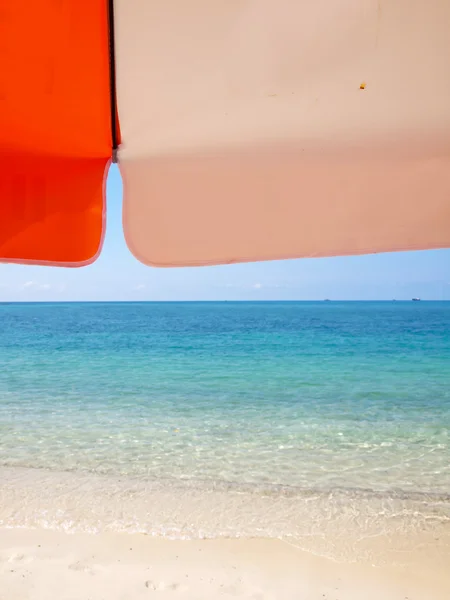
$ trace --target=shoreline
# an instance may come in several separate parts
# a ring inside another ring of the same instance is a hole
[[[450,563],[450,499],[446,496],[413,495],[346,491],[295,493],[268,493],[266,489],[237,489],[218,486],[196,486],[194,482],[149,481],[79,472],[64,472],[18,467],[0,467],[0,528],[24,528],[76,534],[136,534],[168,540],[215,541],[262,539],[283,542],[299,550],[343,563],[357,563],[381,566],[409,566],[413,556],[415,562],[439,569]]]
[[[163,539],[187,540],[246,539],[250,538],[282,540],[306,552],[344,562],[364,562],[377,565],[402,564],[405,556],[414,551],[420,552],[424,560],[441,561],[442,554],[450,559],[450,497],[442,495],[391,493],[373,493],[351,490],[279,492],[245,486],[240,489],[204,482],[161,480],[147,481],[129,477],[17,467],[0,467],[0,527],[39,528],[62,532],[102,534],[108,532],[157,536]]]
[[[161,539],[141,534],[112,533],[92,534],[71,534],[38,529],[0,529],[0,597],[5,600],[90,599],[127,600],[151,597],[184,598],[188,600],[197,600],[233,597],[257,600],[269,599],[298,600],[380,600],[446,600],[450,593],[450,577],[447,570],[431,569],[413,561],[408,567],[375,567],[368,565],[339,563],[304,552],[278,540],[259,539],[178,541]]]

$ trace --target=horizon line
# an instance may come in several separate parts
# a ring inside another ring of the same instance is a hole
[[[131,303],[135,304],[160,303],[303,303],[311,302],[320,303],[359,302],[374,302],[409,303],[417,300],[421,302],[450,302],[450,299],[423,299],[419,298],[401,299],[327,299],[230,299],[214,299],[176,300],[172,299],[162,300],[116,300],[112,299],[106,300],[0,300],[0,304],[52,304],[97,303],[101,304],[108,303],[118,303],[122,304]]]

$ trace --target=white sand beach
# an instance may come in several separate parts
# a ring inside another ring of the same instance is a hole
[[[139,534],[71,534],[46,530],[0,529],[0,600],[7,600],[137,600],[145,598],[184,598],[190,600],[210,600],[218,598],[232,598],[297,600],[447,600],[450,596],[450,574],[445,570],[444,561],[434,569],[432,564],[414,564],[414,556],[408,556],[408,566],[377,567],[366,564],[339,563],[309,554],[278,540],[224,540],[172,541]]]

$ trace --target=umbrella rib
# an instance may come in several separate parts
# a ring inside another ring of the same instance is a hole
[[[114,0],[108,0],[108,18],[109,40],[109,57],[110,79],[110,109],[111,121],[112,143],[112,155],[113,162],[117,162],[117,155],[118,141],[116,117],[117,113],[116,86],[115,52],[114,21]]]

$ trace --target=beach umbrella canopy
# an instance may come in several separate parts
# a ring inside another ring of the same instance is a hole
[[[126,241],[133,254],[146,264],[160,266],[190,266],[262,260],[450,247],[450,1],[444,0],[105,0],[0,0],[0,261],[75,266],[90,264],[100,253],[105,224],[105,180],[111,160],[117,160],[124,181],[123,222]]]

